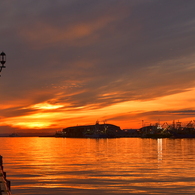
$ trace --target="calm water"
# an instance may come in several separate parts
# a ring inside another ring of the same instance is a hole
[[[7,173],[7,177],[11,182],[13,195],[39,195],[46,194],[50,195],[63,194],[167,194],[195,194],[195,139],[152,139],[130,138],[106,139],[47,138],[0,138],[0,153],[3,157],[4,163],[4,169]]]

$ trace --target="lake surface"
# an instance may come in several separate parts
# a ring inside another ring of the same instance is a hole
[[[12,195],[41,195],[46,194],[50,195],[63,194],[146,194],[164,194],[168,195],[179,194],[195,194],[195,139],[153,139],[131,138],[101,139],[63,138],[41,138],[37,137],[21,138],[6,138],[0,137],[0,153],[3,157],[4,165],[4,170],[7,174],[7,178],[11,181]]]

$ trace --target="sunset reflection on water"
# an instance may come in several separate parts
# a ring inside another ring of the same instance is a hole
[[[87,139],[65,138],[39,138],[33,137],[31,138],[0,138],[1,144],[0,153],[4,158],[4,168],[7,173],[7,177],[11,182],[13,195],[58,194],[137,194],[195,194],[195,174],[193,170],[195,169],[195,139],[152,139],[130,138],[106,139]]]

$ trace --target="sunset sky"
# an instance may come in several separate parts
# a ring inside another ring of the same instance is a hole
[[[0,80],[0,134],[19,132],[27,133],[44,132],[53,132],[69,126],[93,124],[97,121],[118,125],[121,129],[132,128],[138,128],[142,127],[142,120],[146,124],[158,122],[165,122],[172,123],[173,120],[187,122],[195,119],[195,1],[177,0],[16,0],[0,1],[0,16],[1,20],[0,31],[0,50],[5,52],[7,56],[6,68],[2,70]]]

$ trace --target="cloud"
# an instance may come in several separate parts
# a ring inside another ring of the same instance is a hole
[[[24,29],[20,32],[22,37],[23,37],[34,46],[43,47],[47,47],[56,46],[56,44],[66,44],[70,46],[80,46],[78,47],[85,46],[91,44],[95,41],[98,41],[98,35],[93,35],[95,34],[111,22],[113,22],[114,18],[110,17],[104,17],[96,19],[96,21],[84,22],[76,24],[70,24],[66,26],[62,26],[58,27],[54,26],[50,26],[53,24],[48,24],[37,22],[39,23],[33,24],[31,28]]]
[[[87,0],[82,1],[77,0],[67,1],[58,0],[54,2],[50,0],[44,0],[35,2],[31,0],[20,0],[16,2],[8,1],[0,3],[0,16],[4,19],[0,27],[0,34],[2,38],[1,46],[7,55],[6,69],[1,72],[0,94],[1,104],[3,108],[2,117],[31,116],[39,111],[32,106],[47,103],[54,105],[60,104],[65,106],[55,111],[59,112],[68,111],[72,114],[74,110],[96,111],[127,102],[135,101],[142,102],[155,101],[164,97],[192,90],[194,88],[195,58],[193,41],[195,32],[195,14],[193,9],[195,2],[191,1],[185,2],[181,0],[166,1],[144,0],[134,0],[130,1],[122,0],[93,1]],[[125,114],[119,109],[111,118],[116,119],[121,117],[126,120]],[[186,100],[186,110],[195,101],[191,99],[189,104]],[[80,113],[79,117],[85,116]],[[64,114],[62,118],[66,120]],[[89,117],[89,121],[93,120]]]

